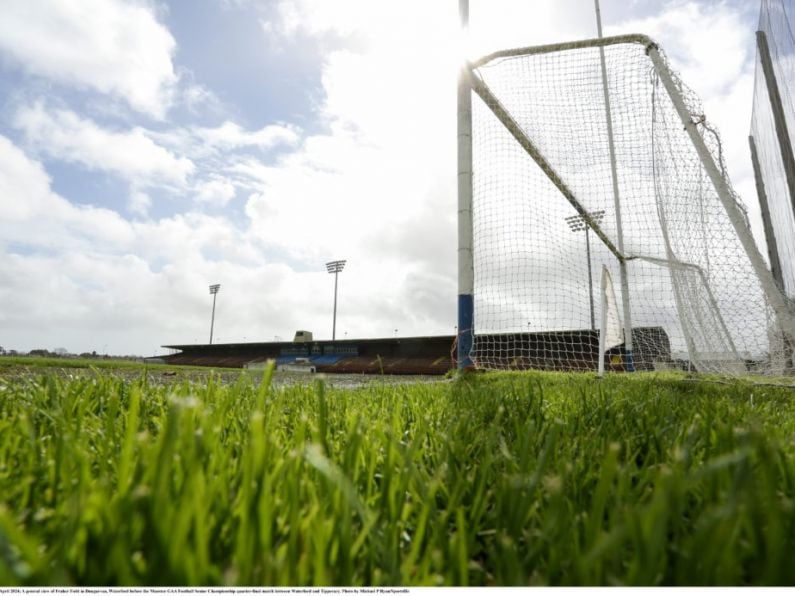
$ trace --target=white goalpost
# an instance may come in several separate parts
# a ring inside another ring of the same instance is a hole
[[[659,47],[648,36],[632,35],[603,38],[597,39],[500,51],[477,60],[464,69],[459,87],[459,365],[486,368],[536,368],[560,370],[641,370],[682,365],[703,372],[785,374],[792,368],[790,352],[795,326],[789,303],[780,292],[754,242],[743,206],[728,181],[717,132],[708,125],[698,100],[671,69]],[[603,353],[594,314],[594,287],[601,284],[603,268],[618,282],[616,299],[624,341]]]

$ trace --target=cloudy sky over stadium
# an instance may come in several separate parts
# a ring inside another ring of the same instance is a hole
[[[214,339],[219,342],[289,340],[296,329],[310,329],[319,339],[330,338],[333,283],[323,264],[336,258],[349,260],[339,282],[338,338],[453,334],[456,321],[456,217],[455,88],[459,48],[456,0],[209,0],[198,2],[183,0],[0,0],[0,347],[24,351],[39,348],[121,354],[162,354],[161,344],[207,343],[212,302],[207,285],[220,282]],[[659,40],[673,65],[703,99],[709,119],[722,130],[732,182],[754,213],[756,201],[747,145],[753,86],[757,2],[602,0],[605,33],[642,32]],[[470,0],[474,52],[596,36],[592,0]]]

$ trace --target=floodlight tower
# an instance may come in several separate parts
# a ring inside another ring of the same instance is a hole
[[[335,276],[334,295],[332,341],[335,341],[336,327],[337,295],[338,281],[338,273],[342,271],[346,263],[346,260],[338,260],[334,261],[328,262],[326,264],[328,274],[332,272]]]
[[[589,233],[589,225],[585,220],[582,215],[578,214],[564,218],[573,233],[585,230],[589,294],[590,315],[591,329],[596,330],[595,321],[592,270]],[[605,210],[598,210],[589,214],[594,224],[598,225],[604,217]]]
[[[212,344],[213,333],[214,321],[214,317],[216,301],[216,297],[218,292],[220,288],[220,284],[214,284],[209,286],[209,292],[213,297],[213,305],[212,310],[211,321],[210,336],[209,343]]]

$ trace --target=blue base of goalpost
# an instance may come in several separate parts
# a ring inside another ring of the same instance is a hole
[[[634,363],[633,354],[632,350],[628,350],[624,349],[625,369],[626,372],[634,372],[636,371]]]
[[[457,349],[457,362],[459,370],[467,369],[473,367],[473,362],[470,355],[473,343],[473,317],[474,307],[473,296],[470,294],[460,294],[458,297],[458,326]]]

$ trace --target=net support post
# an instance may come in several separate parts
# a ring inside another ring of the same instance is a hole
[[[770,53],[767,37],[764,31],[756,31],[757,47],[773,116],[775,129],[786,180],[790,196],[790,201],[794,217],[795,215],[795,159],[783,107],[783,104]]]
[[[648,49],[648,53],[654,65],[655,71],[663,84],[707,174],[748,257],[769,304],[775,313],[779,324],[788,338],[795,338],[795,323],[786,302],[755,243],[743,215],[737,205],[725,179],[697,127],[667,64],[660,55],[656,47],[652,45]]]
[[[458,207],[457,211],[458,231],[458,304],[457,347],[457,366],[460,371],[473,367],[473,362],[471,354],[474,338],[474,265],[473,258],[472,175],[472,108],[469,64],[461,68],[458,81],[457,104]],[[467,33],[469,11],[468,0],[459,0],[459,14],[463,34]]]
[[[749,135],[748,139],[752,161],[759,204],[761,213],[771,272],[781,291],[785,291],[783,276],[778,247],[778,244],[772,223],[764,181],[761,171],[756,145],[753,135]]]
[[[624,245],[623,222],[618,179],[612,115],[604,46],[599,46],[600,64],[607,129],[608,142],[611,170],[611,175],[617,235],[617,249],[624,256]],[[624,324],[625,346],[625,371],[630,372],[635,372],[633,355],[632,326],[627,265],[625,259],[619,259],[619,266]],[[602,30],[601,13],[599,0],[595,0],[595,7],[598,38],[603,39]]]

